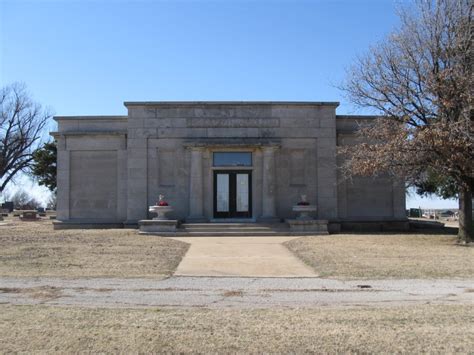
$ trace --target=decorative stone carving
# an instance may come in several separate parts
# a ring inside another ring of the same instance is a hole
[[[229,118],[197,118],[187,119],[187,127],[194,128],[259,128],[263,128],[280,127],[280,120],[277,118]]]

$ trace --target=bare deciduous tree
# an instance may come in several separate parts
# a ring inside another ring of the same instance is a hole
[[[57,197],[56,193],[51,193],[51,194],[47,202],[47,206],[45,206],[49,209],[56,210],[57,204]]]
[[[0,90],[0,192],[2,192],[15,175],[28,169],[32,163],[34,150],[39,142],[42,131],[51,115],[48,111],[42,109],[41,105],[32,101],[27,93],[25,85],[16,83],[5,87]]]
[[[20,210],[27,210],[36,209],[41,206],[41,202],[40,202],[34,197],[29,194],[25,190],[21,189],[15,192],[7,197],[8,200],[13,202],[14,206],[15,209]]]
[[[361,128],[359,141],[355,145],[341,149],[347,158],[343,168],[348,174],[375,175],[387,172],[407,178],[408,183],[414,184],[422,182],[429,170],[456,182],[460,201],[460,219],[459,238],[466,242],[473,242],[472,209],[472,193],[474,186],[473,162],[474,158],[472,83],[473,79],[473,3],[469,0],[419,0],[413,8],[404,8],[400,13],[401,27],[382,42],[374,47],[350,68],[347,80],[342,87],[347,93],[352,102],[362,107],[374,109],[382,115],[375,123]]]

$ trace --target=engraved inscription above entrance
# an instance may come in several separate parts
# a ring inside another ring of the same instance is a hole
[[[260,128],[279,127],[280,123],[279,118],[188,118],[186,124],[187,122],[187,127],[194,128]]]

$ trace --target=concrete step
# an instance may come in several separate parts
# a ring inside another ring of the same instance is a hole
[[[192,235],[202,234],[209,235],[260,235],[271,235],[275,233],[275,231],[246,231],[244,232],[236,230],[232,230],[234,231],[186,231],[187,234]]]
[[[248,226],[242,227],[236,227],[232,226],[232,227],[219,228],[215,227],[191,227],[185,226],[187,227],[181,227],[181,229],[186,230],[208,230],[213,231],[211,230],[219,231],[232,230],[251,231],[249,230],[258,231],[278,230],[285,229],[289,229],[287,228],[280,228],[260,227],[252,227]]]
[[[219,229],[238,228],[242,228],[249,229],[247,228],[266,229],[273,229],[273,228],[269,226],[253,225],[235,226],[237,225],[222,226],[202,225],[203,226],[197,225],[190,226],[188,225],[181,225],[182,228],[191,229]]]
[[[191,237],[206,236],[214,236],[218,237],[233,236],[281,236],[296,235],[300,236],[305,235],[328,234],[326,233],[304,232],[299,232],[291,231],[288,224],[284,223],[275,223],[271,224],[259,223],[185,223],[180,225],[174,234],[176,236],[187,236]]]
[[[278,231],[284,232],[290,229],[287,227],[274,228],[264,227],[228,227],[224,228],[204,227],[181,227],[177,229],[184,232],[218,232],[222,233],[231,232],[250,233],[271,232],[280,232]]]
[[[213,227],[217,228],[234,227],[272,227],[287,226],[287,224],[285,223],[266,224],[264,223],[184,223],[180,226],[187,227]]]
[[[293,235],[298,236],[311,235],[326,234],[328,233],[291,232],[290,230],[284,231],[246,232],[239,232],[235,231],[229,232],[213,231],[209,232],[201,231],[189,232],[178,229],[173,235],[178,236],[195,237],[206,236],[213,237],[211,236],[220,237],[235,237],[239,236],[243,237],[262,236],[286,236]]]
[[[185,233],[189,235],[223,235],[221,236],[228,235],[273,235],[281,233],[282,234],[288,234],[290,230],[286,231],[236,231],[238,230],[230,231],[204,231],[206,230],[199,231],[195,231],[177,230],[178,233]]]
[[[289,235],[289,228],[287,224],[283,223],[272,224],[250,223],[184,223],[178,229],[175,235],[200,236],[262,236]]]

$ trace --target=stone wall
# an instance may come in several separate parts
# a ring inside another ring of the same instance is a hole
[[[336,138],[335,119],[335,104],[310,104],[248,103],[125,103],[129,110],[128,133],[129,174],[137,184],[129,185],[128,221],[132,222],[147,216],[144,207],[155,201],[159,193],[164,193],[176,208],[174,217],[182,219],[190,215],[190,180],[191,160],[190,151],[185,147],[193,144],[202,146],[202,161],[200,167],[202,176],[203,216],[208,219],[212,218],[212,151],[247,150],[253,152],[254,161],[252,181],[253,193],[253,214],[256,219],[265,214],[264,207],[265,180],[263,174],[264,167],[262,146],[266,143],[276,145],[273,173],[275,177],[271,187],[277,216],[281,218],[293,217],[291,206],[300,200],[300,194],[307,194],[310,201],[320,206],[319,218],[335,218],[337,214],[337,201],[335,147]]]
[[[117,151],[98,151],[90,150],[86,151],[78,150],[70,151],[70,219],[77,219],[83,218],[92,219],[99,218],[108,219],[115,219],[117,215]]]
[[[58,144],[58,174],[57,219],[61,221],[104,222],[123,222],[126,217],[126,196],[127,174],[126,168],[127,162],[126,122],[127,118],[122,116],[107,116],[105,117],[54,117],[58,123],[58,132],[53,134]]]
[[[183,220],[193,218],[213,219],[213,177],[212,154],[217,151],[249,151],[253,153],[252,180],[252,211],[254,219],[275,217],[279,219],[295,217],[291,209],[304,193],[310,202],[318,206],[318,218],[334,221],[359,221],[403,219],[405,215],[405,193],[403,183],[387,178],[355,178],[352,182],[344,180],[338,172],[336,156],[336,144],[352,144],[359,122],[369,122],[374,117],[360,116],[335,116],[336,103],[292,103],[266,102],[254,103],[232,102],[224,103],[200,102],[168,103],[130,102],[125,104],[128,109],[128,116],[70,117],[56,117],[59,132],[53,133],[58,142],[58,219],[62,221],[95,221],[136,224],[138,220],[149,218],[148,207],[156,202],[159,194],[164,194],[167,200],[175,209],[173,217]]]
[[[345,179],[339,170],[338,179],[338,219],[342,221],[368,221],[405,219],[405,187],[403,181],[399,179],[394,179],[387,176],[373,177],[365,177],[355,176],[349,179]],[[337,116],[337,142],[338,146],[355,144],[357,138],[355,133],[361,125],[369,124],[377,116]],[[338,166],[341,166],[343,162],[340,156],[338,159]]]

